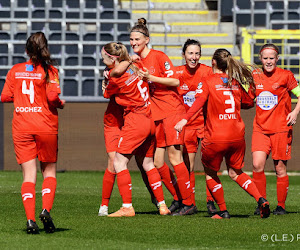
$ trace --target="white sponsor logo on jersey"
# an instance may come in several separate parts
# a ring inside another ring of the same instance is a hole
[[[25,193],[22,195],[23,201],[25,201],[30,198],[33,198],[33,194],[31,193]]]
[[[272,93],[268,91],[264,91],[260,93],[256,100],[257,105],[263,110],[269,110],[273,108],[274,106],[278,104],[278,96],[272,94]]]
[[[171,68],[169,62],[167,60],[164,64],[166,70],[169,70]]]
[[[185,90],[189,90],[189,88],[187,84],[185,83],[183,83],[180,87],[180,89]]]
[[[42,190],[42,196],[44,196],[46,194],[51,193],[51,190],[48,188],[46,188]]]
[[[256,89],[263,89],[263,84],[259,83],[261,84],[257,84],[256,86]]]
[[[190,187],[190,181],[189,181],[184,184],[186,184],[186,188],[189,189]]]
[[[190,107],[192,106],[195,100],[196,91],[195,93],[195,91],[191,91],[189,92],[184,95],[183,94],[183,98],[184,104],[185,104]]]

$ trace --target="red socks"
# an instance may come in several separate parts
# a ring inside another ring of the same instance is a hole
[[[224,196],[224,191],[220,180],[218,177],[215,179],[210,179],[206,181],[208,189],[209,189],[214,199],[217,203],[219,207],[220,211],[222,211],[227,210],[225,201]]]
[[[155,168],[152,169],[146,172],[147,176],[148,176],[148,180],[154,194],[157,201],[160,202],[164,201],[163,189],[162,188],[161,178],[157,169]]]
[[[196,205],[195,198],[195,175],[194,171],[192,171],[189,176],[190,178],[191,192],[192,192],[191,197],[193,205]]]
[[[253,180],[256,186],[262,197],[266,199],[266,177],[264,171],[260,172],[253,172],[253,176],[252,180]]]
[[[35,196],[36,198],[35,191],[35,184],[31,182],[23,182],[22,186],[21,187],[21,193],[24,207],[27,219],[27,220],[31,220],[36,221],[35,218]]]
[[[55,196],[56,186],[57,186],[57,182],[56,178],[52,177],[48,177],[44,179],[42,186],[42,208],[47,210],[49,213],[52,208]]]
[[[131,177],[128,169],[127,169],[117,173],[117,182],[120,194],[122,198],[123,202],[123,204],[131,204],[132,202],[132,190]]]
[[[241,187],[249,194],[254,197],[257,202],[262,195],[259,192],[256,186],[249,176],[245,173],[241,173],[237,178],[236,181],[240,187]]]
[[[175,188],[179,188],[175,186],[177,186],[176,180],[171,169],[170,169],[166,163],[164,163],[164,164],[162,167],[158,168],[159,173],[161,177],[161,179],[164,184],[173,197],[174,200],[179,200],[179,198],[178,196]]]
[[[101,205],[103,205],[108,206],[111,195],[113,188],[115,180],[116,173],[111,172],[107,169],[106,169],[103,177],[102,190],[102,200]]]
[[[192,194],[191,188],[189,176],[189,173],[184,163],[185,162],[183,162],[179,164],[174,166],[174,170],[176,174],[177,179],[177,183],[179,188],[180,193],[182,197],[182,203],[189,206],[192,205],[191,192]]]
[[[211,194],[207,186],[207,183],[206,185],[206,202],[210,201],[214,201],[214,199]]]
[[[287,197],[289,185],[289,177],[287,176],[283,176],[285,177],[277,177],[277,194],[278,206],[280,206],[285,209],[285,202]]]

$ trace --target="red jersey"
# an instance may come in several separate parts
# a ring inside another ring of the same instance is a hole
[[[186,111],[191,107],[195,100],[195,96],[200,85],[202,79],[209,76],[213,74],[212,68],[204,64],[198,64],[197,68],[194,74],[191,74],[185,65],[175,67],[176,73],[180,81],[180,85],[178,88],[178,94],[182,97]],[[190,128],[199,129],[204,126],[204,120],[202,107],[188,122],[186,126]]]
[[[104,98],[109,98],[113,95],[115,95],[115,99],[118,104],[124,107],[125,114],[131,111],[138,112],[142,111],[150,115],[149,98],[149,91],[148,84],[139,78],[137,74],[130,69],[128,69],[123,75],[118,78],[113,77],[109,77],[107,87],[104,93]]]
[[[14,65],[7,75],[5,85],[1,94],[12,98],[14,103],[15,108],[12,125],[12,133],[49,134],[57,134],[58,130],[58,114],[56,108],[50,104],[47,98],[47,94],[53,91],[56,93],[60,94],[60,90],[58,76],[58,70],[52,66],[49,67],[49,83],[46,82],[45,73],[43,67],[39,65],[35,67],[30,61]]]
[[[298,84],[292,72],[288,70],[286,70],[276,67],[275,71],[270,77],[266,76],[263,72],[255,71],[253,74],[255,82],[256,90],[255,92],[256,96],[256,115],[254,119],[253,126],[253,131],[256,131],[268,134],[280,132],[289,131],[293,126],[287,126],[287,122],[286,117],[291,111],[291,90],[298,86]]]
[[[214,74],[206,78],[202,82],[202,86],[199,86],[199,90],[195,97],[202,97],[206,101],[206,105],[204,109],[205,123],[204,139],[203,142],[215,142],[224,143],[244,140],[245,126],[240,114],[241,104],[243,103],[248,104],[250,103],[253,107],[253,101],[236,80],[233,80],[231,88],[227,86],[228,76],[224,73],[220,74]]]
[[[162,120],[168,116],[173,115],[177,113],[185,113],[185,109],[182,102],[181,98],[178,94],[177,87],[170,87],[157,83],[149,82],[150,93],[150,97],[152,116],[155,121]],[[149,53],[145,58],[140,58],[143,64],[148,70],[150,74],[159,77],[165,77],[178,78],[175,74],[175,69],[171,61],[166,54],[163,53],[163,52],[151,49]]]
[[[116,103],[115,98],[113,95],[112,97],[111,97],[104,115],[104,125],[106,126],[113,127],[117,127],[121,128],[123,125],[123,107],[122,107]]]

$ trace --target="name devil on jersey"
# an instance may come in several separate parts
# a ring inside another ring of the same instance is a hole
[[[219,114],[219,120],[226,120],[237,119],[236,114],[234,113],[230,113],[232,114]]]

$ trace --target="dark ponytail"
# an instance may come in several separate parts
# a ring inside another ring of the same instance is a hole
[[[48,43],[46,38],[43,32],[37,32],[33,34],[27,39],[26,46],[26,51],[32,62],[34,66],[40,65],[42,66],[44,70],[46,75],[45,77],[47,82],[49,82],[49,65],[57,65],[56,61],[52,59],[48,48]]]

